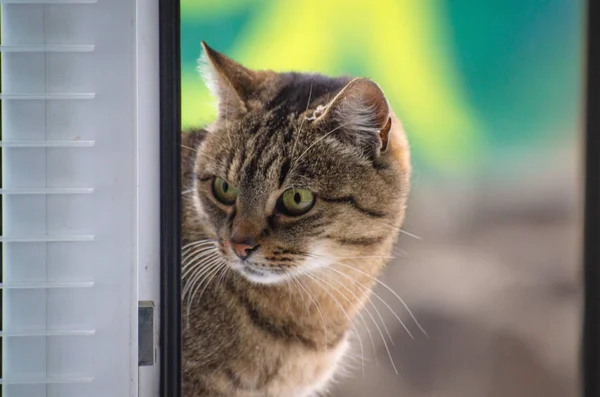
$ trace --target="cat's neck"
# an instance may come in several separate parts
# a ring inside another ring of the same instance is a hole
[[[296,277],[274,285],[264,285],[253,283],[236,274],[231,274],[228,283],[243,302],[250,307],[254,314],[267,318],[275,323],[292,328],[304,338],[313,341],[316,348],[325,349],[332,346],[353,327],[352,321],[356,315],[362,316],[359,311],[369,299],[375,279],[383,265],[381,261],[373,264],[374,259],[360,263],[348,263],[340,262],[314,272]]]

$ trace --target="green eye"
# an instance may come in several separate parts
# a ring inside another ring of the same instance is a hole
[[[292,188],[285,191],[280,198],[280,211],[286,215],[295,216],[299,216],[308,212],[312,207],[315,200],[315,196],[310,190],[304,189],[296,189]]]
[[[213,193],[216,199],[222,203],[226,205],[233,205],[237,198],[237,190],[222,178],[216,177],[213,182]]]

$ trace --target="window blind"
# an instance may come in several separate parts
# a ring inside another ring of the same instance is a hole
[[[156,0],[1,0],[1,91],[2,217],[2,329],[0,333],[2,345],[2,397],[91,397],[156,395],[158,376],[155,368],[138,368],[138,300],[158,302],[159,242],[158,172],[158,8]]]

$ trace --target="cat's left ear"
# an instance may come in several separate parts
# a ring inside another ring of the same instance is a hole
[[[238,116],[246,112],[254,105],[259,104],[259,99],[260,87],[267,76],[266,72],[259,72],[248,69],[226,56],[209,47],[205,42],[201,42],[204,52],[199,64],[199,69],[202,74],[209,89],[218,100],[218,107],[219,117],[225,118]]]
[[[389,136],[392,126],[392,121],[390,113],[390,108],[383,92],[379,86],[371,80],[366,78],[356,78],[349,82],[334,98],[326,107],[323,114],[317,117],[316,122],[327,121],[333,121],[333,128],[344,130],[344,137],[359,145],[373,149],[379,154],[384,152],[388,149]]]

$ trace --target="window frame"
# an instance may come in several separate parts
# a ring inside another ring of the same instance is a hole
[[[160,100],[160,218],[161,232],[160,236],[161,268],[160,337],[160,397],[181,397],[181,359],[182,339],[180,294],[181,290],[180,248],[181,243],[181,83],[180,26],[180,0],[159,0],[159,14]],[[600,3],[587,1],[587,52],[585,142],[585,184],[583,266],[584,300],[582,342],[581,346],[582,364],[582,397],[600,397],[600,285]]]
[[[181,247],[181,155],[180,151],[181,139],[181,67],[180,44],[180,0],[159,0],[159,25],[160,135],[160,261],[161,265],[160,278],[160,353],[160,397],[180,397],[182,392],[181,381],[181,350],[182,346],[181,309],[181,271],[180,267]]]
[[[600,6],[597,1],[587,1],[587,43],[586,104],[585,149],[585,188],[583,268],[584,298],[583,323],[583,337],[581,349],[582,359],[582,396],[587,397],[600,396]]]

